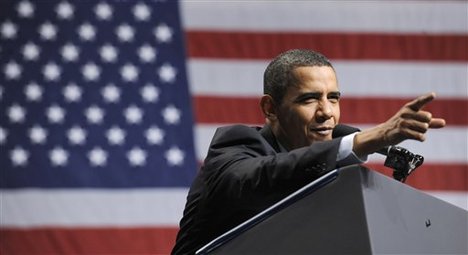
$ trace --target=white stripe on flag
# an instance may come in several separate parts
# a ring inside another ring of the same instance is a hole
[[[187,189],[172,189],[164,190],[160,189],[130,190],[66,190],[55,189],[50,191],[39,190],[2,191],[2,218],[0,226],[5,227],[25,227],[29,228],[46,227],[158,227],[177,226],[182,215]],[[432,192],[427,193],[468,211],[467,203],[468,193],[464,192]]]
[[[466,12],[468,5],[467,1],[319,1],[204,1],[190,1],[186,0],[181,2],[181,10],[184,26],[189,29],[196,29],[249,31],[323,31],[327,32],[340,31],[353,31],[368,32],[372,31],[385,32],[396,32],[400,33],[409,32],[444,33],[466,33],[468,26],[468,19]]]
[[[343,61],[332,61],[337,72],[341,91],[346,96],[408,97],[421,95],[431,91],[437,92],[438,97],[467,98],[468,94],[466,87],[468,83],[467,67],[466,63],[427,62]],[[193,59],[188,62],[188,68],[191,90],[196,95],[218,95],[241,96],[259,96],[263,94],[263,73],[269,62],[251,60],[247,61],[237,60],[213,60]]]
[[[451,126],[441,129],[430,130],[427,134],[427,138],[426,141],[422,143],[417,141],[405,141],[399,145],[413,152],[424,156],[426,163],[432,162],[439,163],[468,163],[468,128],[464,127],[456,127]],[[198,160],[202,161],[205,157],[216,128],[227,124],[197,124],[195,130],[195,148]],[[379,155],[373,155],[368,159],[372,162],[380,162],[384,159]],[[370,126],[359,125],[355,124],[354,126],[364,129],[368,128]],[[451,146],[449,151],[446,146]]]
[[[134,227],[141,226],[147,227],[152,226],[177,226],[182,216],[188,190],[187,188],[159,188],[156,189],[37,189],[2,190],[0,194],[1,200],[1,215],[0,226],[7,227],[16,226],[20,227],[59,226],[91,226],[95,227],[116,226],[130,226]]]

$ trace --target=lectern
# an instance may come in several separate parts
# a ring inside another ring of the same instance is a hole
[[[199,250],[196,254],[468,254],[468,212],[374,171],[361,166],[352,166],[333,171],[306,186],[249,220],[214,240]]]

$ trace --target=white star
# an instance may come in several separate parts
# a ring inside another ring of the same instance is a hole
[[[11,151],[10,152],[10,158],[14,166],[25,166],[28,162],[29,154],[27,151],[20,147],[16,147]]]
[[[127,123],[131,124],[135,124],[140,123],[143,117],[143,113],[142,110],[134,105],[132,105],[130,106],[124,110],[124,115],[126,119]]]
[[[105,166],[107,162],[107,152],[102,149],[99,147],[94,147],[88,154],[88,158],[92,166]]]
[[[85,129],[84,129],[79,126],[74,126],[67,131],[67,136],[69,140],[70,144],[75,145],[81,145],[85,143],[87,133]]]
[[[133,13],[136,19],[140,21],[146,21],[150,18],[151,14],[151,12],[149,8],[146,4],[142,3],[139,3],[133,7]]]
[[[32,82],[28,84],[27,84],[24,90],[25,95],[28,101],[40,101],[42,98],[43,91],[42,87],[37,84],[33,82]]]
[[[51,123],[62,123],[65,117],[65,110],[61,107],[55,104],[46,109],[46,113],[47,117]]]
[[[104,2],[97,4],[94,10],[96,15],[97,15],[98,19],[104,20],[108,20],[112,17],[113,11],[110,5]]]
[[[67,151],[60,147],[56,147],[49,152],[49,157],[53,166],[63,166],[67,164],[68,158],[69,156]]]
[[[7,129],[6,131],[5,129],[0,127],[0,144],[4,144],[6,141],[6,139],[8,135]]]
[[[143,100],[143,101],[148,102],[154,103],[158,101],[160,92],[158,88],[151,84],[148,84],[146,85],[140,89],[140,94]]]
[[[40,26],[39,31],[41,38],[45,40],[51,40],[55,39],[57,34],[57,30],[56,26],[49,22],[46,22]]]
[[[127,63],[120,69],[120,73],[122,77],[123,80],[127,82],[133,82],[137,80],[138,78],[139,72],[138,68],[134,65]]]
[[[22,1],[18,4],[17,9],[18,13],[20,17],[29,18],[33,16],[34,12],[34,6],[28,1]]]
[[[171,28],[165,24],[159,24],[154,30],[154,34],[158,42],[165,43],[167,43],[171,41],[172,39],[173,32]]]
[[[61,69],[57,64],[53,63],[49,63],[44,66],[43,71],[44,79],[47,81],[56,81],[60,79],[61,73]]]
[[[7,63],[4,68],[4,72],[7,79],[12,80],[16,80],[20,78],[22,72],[22,68],[20,65],[13,61],[11,61]]]
[[[61,48],[61,53],[62,57],[66,62],[70,62],[75,61],[78,59],[79,55],[79,48],[76,46],[70,43],[68,43]]]
[[[82,88],[73,83],[71,83],[64,87],[62,92],[67,102],[77,102],[81,100],[82,92]]]
[[[39,144],[43,144],[46,140],[48,134],[46,130],[43,127],[36,125],[29,130],[29,136],[31,140],[32,143]]]
[[[120,99],[120,92],[119,88],[112,84],[107,84],[101,91],[101,93],[105,101],[109,103],[115,103],[119,101]]]
[[[93,105],[85,110],[85,114],[88,121],[89,122],[93,124],[98,124],[102,123],[104,116],[104,111],[100,108],[97,106]]]
[[[170,166],[179,166],[183,164],[184,158],[184,152],[177,147],[173,146],[175,147],[172,147],[168,150],[166,151],[165,156],[167,161]]]
[[[10,21],[4,21],[6,22],[2,23],[0,30],[0,34],[1,34],[3,38],[8,39],[12,39],[16,37],[17,31],[17,26],[13,23]]]
[[[40,48],[35,44],[30,42],[25,45],[24,46],[22,52],[23,55],[26,60],[37,60],[39,56],[40,52]]]
[[[158,69],[158,74],[161,81],[165,83],[173,83],[175,80],[177,72],[175,68],[169,64],[165,63]]]
[[[162,143],[164,136],[164,131],[156,126],[151,126],[150,128],[146,130],[145,135],[146,138],[148,143],[151,144],[162,144]]]
[[[62,19],[69,19],[73,18],[74,10],[73,6],[68,2],[65,1],[58,4],[55,10],[57,14],[58,17]]]
[[[82,73],[84,77],[85,80],[90,81],[96,81],[99,79],[100,75],[100,67],[95,64],[91,62],[89,63],[88,63],[82,67]]]
[[[90,41],[94,39],[95,39],[96,33],[96,31],[94,27],[89,23],[83,23],[78,29],[78,33],[81,39],[85,41]]]
[[[7,113],[8,116],[10,120],[10,122],[15,123],[21,123],[24,121],[26,113],[26,110],[21,106],[17,104],[14,104],[8,108]]]
[[[146,151],[143,150],[137,147],[133,147],[127,154],[127,157],[131,166],[142,166],[146,164],[146,159],[147,155]]]
[[[167,124],[178,124],[180,121],[181,114],[180,110],[175,107],[171,105],[170,105],[163,109],[162,114],[164,119]]]
[[[123,24],[119,26],[118,26],[116,30],[116,33],[118,37],[121,42],[127,42],[132,41],[134,37],[134,33],[135,33],[133,28],[127,24]]]
[[[101,57],[104,62],[115,62],[117,58],[118,53],[117,49],[113,46],[109,44],[103,45],[100,49],[99,53]]]
[[[155,60],[156,56],[156,52],[154,48],[147,44],[145,44],[138,49],[138,55],[141,61],[147,63],[152,62]]]
[[[119,145],[123,144],[126,135],[124,130],[116,126],[113,126],[111,129],[107,130],[106,135],[107,138],[109,142],[109,144],[114,145]]]

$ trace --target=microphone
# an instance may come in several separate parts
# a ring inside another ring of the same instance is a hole
[[[420,155],[414,154],[404,148],[397,146],[387,146],[375,152],[386,156],[386,161],[385,159],[384,165],[394,169],[393,176],[398,181],[404,182],[411,172],[412,172],[423,163],[424,157]],[[332,138],[342,137],[356,132],[361,132],[358,128],[342,124],[337,124],[333,130],[332,134]]]

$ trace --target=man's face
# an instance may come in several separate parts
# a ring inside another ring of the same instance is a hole
[[[321,66],[307,66],[295,68],[294,73],[299,82],[296,86],[289,87],[280,106],[276,106],[277,122],[273,129],[275,135],[281,144],[290,150],[310,145],[314,142],[328,140],[332,140],[332,130],[339,120],[340,115],[339,100],[340,94],[335,73],[331,67]]]

